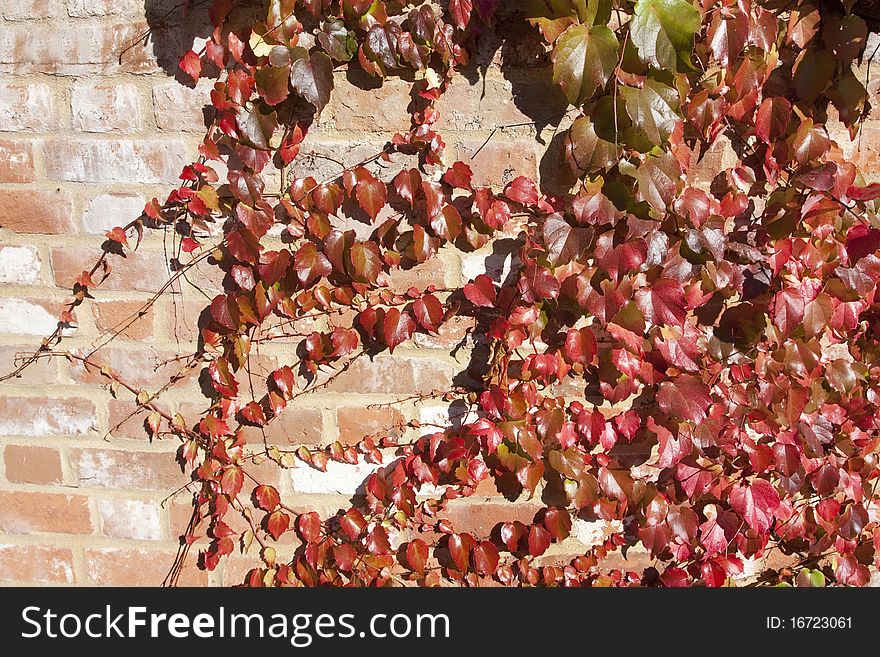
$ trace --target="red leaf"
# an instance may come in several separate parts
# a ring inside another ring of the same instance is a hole
[[[528,540],[528,551],[532,556],[537,557],[543,554],[549,548],[551,541],[551,534],[544,528],[538,525],[532,525],[529,531]]]
[[[209,365],[209,373],[214,389],[222,395],[230,398],[235,397],[238,391],[238,384],[234,376],[229,370],[228,363],[225,358],[218,358]]]
[[[672,419],[683,419],[695,423],[701,423],[706,417],[707,411],[712,402],[709,392],[709,388],[696,376],[682,375],[671,381],[663,381],[660,385],[657,395],[657,400],[662,411]]]
[[[378,246],[373,242],[356,242],[350,248],[349,254],[352,270],[351,275],[354,280],[361,283],[375,284],[382,269],[382,261]]]
[[[280,505],[280,495],[275,487],[268,485],[259,485],[254,490],[254,496],[259,507],[268,512],[274,511]]]
[[[526,525],[520,521],[504,522],[500,531],[502,540],[511,552],[516,552],[521,540],[527,533],[528,529]]]
[[[289,366],[286,365],[275,371],[272,376],[275,385],[278,389],[285,397],[289,397],[292,395],[295,382],[295,377],[293,371]]]
[[[359,537],[364,528],[366,527],[367,523],[361,512],[356,509],[350,509],[347,513],[340,518],[340,526],[349,538],[353,540]]]
[[[463,572],[468,569],[470,552],[475,542],[472,536],[468,534],[461,535],[456,533],[449,535],[448,548],[450,555],[458,570]]]
[[[450,12],[456,25],[459,29],[464,30],[468,25],[470,21],[473,8],[473,0],[450,0],[449,7]]]
[[[416,202],[417,195],[422,186],[422,180],[421,173],[416,169],[408,169],[400,172],[394,179],[394,184],[397,191],[400,196],[409,203],[410,207],[414,207]]]
[[[406,550],[406,561],[411,570],[420,573],[424,573],[428,554],[428,548],[426,543],[420,539],[415,539],[408,544]]]
[[[485,274],[481,274],[476,277],[473,282],[466,284],[464,288],[464,293],[467,299],[477,307],[493,307],[497,296],[495,285],[491,278]]]
[[[110,240],[114,242],[118,243],[127,248],[129,247],[125,230],[121,227],[118,226],[105,233],[105,236]]]
[[[421,326],[427,330],[433,333],[437,332],[442,321],[444,313],[441,302],[432,294],[428,294],[416,300],[413,304],[413,311],[416,319]]]
[[[775,488],[768,481],[761,479],[755,479],[749,485],[735,484],[728,495],[732,507],[746,522],[753,529],[760,534],[766,533],[773,524],[774,515],[780,504],[780,497]]]
[[[482,541],[474,547],[471,554],[475,572],[481,575],[490,576],[494,574],[498,566],[499,560],[499,555],[497,547],[489,541]]]
[[[290,523],[290,518],[288,514],[282,511],[278,510],[268,515],[266,522],[266,528],[270,535],[276,540],[289,529]]]
[[[321,535],[321,531],[322,525],[320,517],[316,512],[310,512],[298,516],[297,524],[300,534],[307,543],[313,543],[317,542]]]
[[[236,466],[229,466],[223,472],[220,483],[222,492],[232,498],[238,495],[242,488],[244,477],[242,470]]]
[[[385,527],[377,526],[368,535],[366,541],[366,546],[369,552],[376,555],[387,554],[392,552]]]
[[[775,295],[773,302],[773,324],[786,336],[791,334],[796,328],[800,326],[804,319],[805,303],[801,290],[794,288],[786,288]]]
[[[416,323],[407,312],[401,313],[399,309],[395,308],[390,308],[386,312],[383,324],[383,332],[385,341],[389,349],[392,354],[395,347],[409,339],[412,335],[416,327]]]
[[[200,79],[202,65],[200,57],[192,50],[189,50],[183,55],[179,61],[179,67],[196,82]]]
[[[852,265],[862,258],[870,254],[876,254],[880,245],[880,230],[868,227],[862,224],[857,224],[848,230],[846,241],[846,248],[850,263]]]
[[[864,187],[852,186],[847,190],[847,196],[851,199],[857,201],[870,201],[880,198],[880,183],[872,183]]]
[[[505,189],[504,194],[507,198],[524,206],[536,206],[540,197],[537,187],[534,182],[523,176],[519,176],[509,183]]]
[[[360,206],[374,221],[377,217],[380,211],[387,201],[387,190],[384,182],[374,177],[369,171],[362,167],[358,167],[354,170],[346,172],[343,181],[350,196],[353,190]]]
[[[654,324],[662,324],[678,326],[683,326],[686,315],[686,307],[684,289],[678,280],[671,278],[659,278],[649,288],[638,290],[635,296],[636,304],[643,314],[646,320]]]
[[[579,329],[570,329],[567,333],[564,346],[566,359],[572,363],[579,363],[586,367],[590,366],[594,361],[598,351],[597,343],[594,335],[591,329],[587,327]]]
[[[470,191],[472,189],[471,182],[473,177],[473,173],[470,167],[462,162],[459,161],[454,163],[452,167],[445,172],[442,177],[442,180],[453,187]]]
[[[572,525],[572,520],[571,516],[567,510],[554,507],[551,507],[546,510],[543,521],[546,528],[555,541],[560,541],[564,540],[569,536]]]
[[[308,241],[297,251],[294,257],[295,268],[297,277],[301,284],[306,287],[312,282],[325,276],[329,276],[333,270],[332,265],[324,253],[319,251],[314,243]]]

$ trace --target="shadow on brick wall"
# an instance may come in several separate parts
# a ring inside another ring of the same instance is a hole
[[[482,35],[470,63],[460,71],[471,85],[485,85],[486,76],[491,66],[498,66],[502,75],[510,85],[513,102],[519,112],[533,122],[536,141],[546,148],[539,164],[539,180],[543,192],[549,194],[566,192],[577,179],[564,162],[564,140],[570,120],[566,120],[569,104],[562,90],[553,82],[550,57],[539,31],[524,19],[519,3],[502,3],[496,15],[497,25],[494,32]]]
[[[181,0],[144,0],[144,12],[150,31],[149,43],[155,59],[164,72],[186,86],[193,87],[193,81],[179,70],[178,63],[180,59],[193,45],[196,40],[208,38],[212,32],[208,14],[209,1],[192,0],[190,8],[186,8]]]

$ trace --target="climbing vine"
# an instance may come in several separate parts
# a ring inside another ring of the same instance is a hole
[[[171,230],[178,240],[178,277],[198,262],[222,269],[225,289],[203,310],[199,347],[186,366],[204,370],[210,385],[209,408],[195,424],[165,412],[154,394],[128,385],[94,353],[76,356],[145,408],[149,433],[180,438],[179,456],[198,488],[182,554],[202,535],[210,538],[199,565],[210,570],[233,552],[254,558],[247,585],[419,585],[656,586],[725,585],[744,570],[744,560],[779,552],[787,561],[770,583],[865,585],[880,556],[877,498],[880,389],[880,220],[876,214],[880,183],[867,184],[828,133],[834,121],[855,137],[871,106],[856,65],[869,61],[867,24],[857,4],[790,0],[565,0],[410,2],[371,0],[214,0],[209,8],[213,32],[201,49],[184,54],[179,67],[193,80],[213,78],[212,117],[198,155],[165,201],[154,199],[131,225],[110,230],[97,266],[80,276],[58,330],[24,364],[59,353],[63,328],[143,230]],[[503,190],[477,186],[468,163],[447,160],[437,103],[499,20],[524,23],[541,34],[551,77],[568,99],[564,159],[575,182],[566,193],[547,194],[537,181],[518,175]],[[243,428],[267,426],[297,396],[326,385],[358,359],[393,351],[417,333],[435,334],[456,315],[474,318],[473,341],[486,347],[481,377],[436,393],[470,411],[461,426],[432,428],[410,443],[386,433],[289,451],[244,442]],[[333,92],[335,70],[342,66],[412,81],[411,129],[394,135],[380,152],[326,180],[286,176],[281,191],[266,188],[267,170],[290,171]],[[363,496],[331,517],[291,509],[276,488],[257,479],[251,466],[259,458],[289,467],[326,468],[330,461],[383,463],[365,482]],[[444,250],[472,251],[502,235],[516,240],[514,269],[506,285],[481,274],[459,289],[393,289],[390,274],[436,258]],[[511,497],[535,497],[546,506],[531,522],[500,522],[487,536],[460,532],[444,513],[450,500],[468,496],[486,479],[504,483]],[[577,518],[607,522],[609,537],[575,559],[555,560],[547,550],[568,537]],[[262,378],[251,367],[251,353],[272,339],[295,340],[297,357]],[[647,550],[655,564],[639,573],[604,568],[606,554],[637,545]],[[412,162],[389,180],[370,172],[371,162]],[[300,541],[292,559],[280,559],[274,544],[294,532]],[[344,213],[371,225],[368,239],[339,226]],[[297,333],[298,322],[332,317],[326,329]],[[719,147],[734,155],[729,164],[705,167]]]

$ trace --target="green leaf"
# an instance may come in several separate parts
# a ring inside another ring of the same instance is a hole
[[[353,57],[357,50],[357,43],[353,35],[345,26],[341,21],[329,20],[323,26],[321,31],[317,33],[317,39],[328,55],[339,61],[348,61]]]
[[[684,72],[690,69],[690,55],[693,45],[693,37],[699,31],[701,23],[701,13],[687,0],[638,0],[631,26],[630,37],[636,48],[642,61],[663,69]]]
[[[553,81],[562,87],[570,103],[577,106],[581,105],[600,87],[604,87],[614,72],[618,62],[618,41],[613,32],[606,26],[596,26],[589,28],[583,25],[572,25],[558,39],[552,54],[553,64]]]
[[[679,96],[676,90],[653,79],[648,79],[642,88],[623,87],[619,90],[625,102],[627,112],[632,120],[634,126],[643,132],[651,143],[659,146],[666,141],[672,133],[680,117],[677,112],[679,105]]]

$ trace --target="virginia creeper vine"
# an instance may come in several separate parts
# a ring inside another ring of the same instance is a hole
[[[777,550],[789,559],[773,583],[865,585],[880,556],[877,498],[880,388],[880,256],[879,183],[867,184],[828,133],[834,119],[855,137],[871,106],[855,65],[866,60],[868,28],[857,4],[789,0],[567,0],[408,2],[373,0],[213,0],[209,12],[214,31],[201,50],[184,54],[179,67],[194,80],[215,77],[210,124],[198,155],[164,203],[154,198],[132,224],[109,231],[100,262],[80,276],[58,329],[15,375],[36,358],[57,355],[63,332],[135,231],[170,228],[178,239],[180,277],[200,258],[225,272],[225,290],[205,308],[198,350],[186,366],[204,368],[212,385],[209,410],[193,425],[162,410],[154,396],[127,385],[93,353],[77,358],[138,398],[150,433],[180,438],[179,456],[198,489],[183,552],[201,535],[211,538],[200,565],[213,570],[224,556],[241,551],[255,558],[246,585],[480,585],[491,579],[512,586],[721,586],[743,570],[744,560]],[[437,103],[480,40],[501,21],[525,21],[541,34],[552,78],[568,98],[564,163],[578,180],[566,194],[545,194],[537,182],[520,175],[502,190],[475,186],[468,163],[446,161]],[[435,334],[457,314],[476,319],[473,337],[488,353],[480,380],[434,393],[471,410],[461,427],[424,427],[419,439],[401,443],[390,433],[289,452],[244,443],[241,428],[267,426],[292,399],[327,384],[356,360],[396,348],[417,333]],[[267,189],[262,175],[269,167],[289,170],[333,93],[333,71],[345,66],[412,80],[411,130],[396,134],[381,152],[327,180],[287,177],[280,193]],[[366,480],[364,497],[330,518],[290,509],[277,489],[255,479],[248,468],[255,458],[269,458],[280,466],[325,468],[330,460],[386,464]],[[501,234],[518,243],[512,285],[481,274],[458,290],[389,288],[390,272],[429,261],[444,249],[475,250]],[[531,523],[503,522],[486,536],[459,532],[443,514],[449,500],[470,495],[488,477],[546,504]],[[575,518],[599,519],[616,528],[607,540],[572,560],[556,561],[544,553],[569,536]],[[296,339],[298,356],[254,386],[249,357],[262,341]],[[606,553],[639,543],[656,562],[641,573],[602,568]],[[710,151],[725,144],[737,160],[705,181],[694,174]],[[369,171],[369,163],[416,156],[418,164],[386,180]],[[373,229],[368,240],[338,227],[341,214],[357,215]],[[274,543],[292,531],[301,541],[292,559],[279,559]],[[333,328],[297,333],[298,320],[334,315]],[[265,246],[280,234],[283,248]]]

